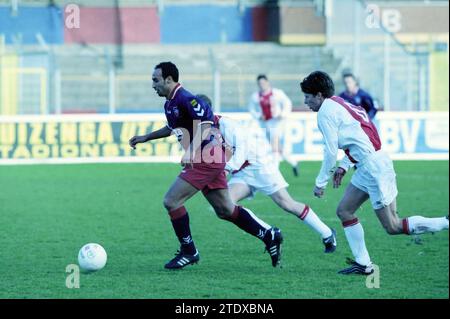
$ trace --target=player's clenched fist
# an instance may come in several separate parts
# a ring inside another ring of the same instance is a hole
[[[313,192],[314,196],[319,197],[317,198],[321,198],[324,194],[324,188],[323,188],[316,186],[315,185]]]
[[[341,185],[342,179],[346,173],[345,169],[338,167],[334,173],[333,178],[333,186],[334,188],[338,188]]]
[[[143,143],[147,141],[146,136],[133,136],[129,141],[129,145],[134,149],[136,149],[136,145],[140,143]]]

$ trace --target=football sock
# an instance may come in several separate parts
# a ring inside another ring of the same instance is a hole
[[[434,218],[428,218],[420,216],[414,216],[406,218],[402,219],[403,227],[403,233],[410,235],[420,234],[428,232],[435,232],[450,228],[449,227],[449,221],[446,217]]]
[[[332,235],[332,231],[331,230],[328,226],[324,224],[311,208],[307,205],[305,205],[305,207],[301,213],[298,216],[301,220],[311,228],[317,232],[323,237],[321,238],[326,238]]]
[[[368,251],[367,251],[364,238],[364,231],[362,226],[359,222],[357,218],[349,221],[342,222],[344,229],[346,237],[356,262],[362,265],[366,266],[370,264],[371,262]]]
[[[241,206],[235,206],[233,213],[230,218],[227,219],[246,232],[264,241],[264,236],[267,230],[272,227],[260,219],[250,210]]]
[[[188,254],[193,255],[197,252],[192,238],[189,223],[189,216],[184,206],[182,206],[174,210],[169,211],[169,215],[171,219],[172,224],[181,246],[182,251]]]

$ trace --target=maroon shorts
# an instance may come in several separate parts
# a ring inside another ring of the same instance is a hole
[[[179,176],[181,178],[199,190],[206,194],[211,190],[216,189],[227,189],[227,182],[226,175],[224,170],[225,164],[220,164],[216,163],[210,164],[200,163],[198,164],[194,164],[192,168],[188,165],[183,168]]]

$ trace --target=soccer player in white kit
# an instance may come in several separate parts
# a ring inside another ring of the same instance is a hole
[[[270,197],[281,208],[297,217],[320,235],[325,248],[324,253],[331,253],[335,251],[336,247],[336,232],[325,224],[308,205],[296,201],[292,198],[287,190],[288,184],[280,172],[274,155],[263,131],[258,127],[249,127],[242,125],[237,121],[226,117],[216,115],[215,121],[215,126],[219,128],[221,134],[228,152],[225,170],[232,174],[228,182],[230,196],[234,203],[237,203],[243,199],[253,197],[258,191]],[[198,95],[196,96],[211,106],[211,101],[206,95]]]
[[[253,93],[250,99],[249,106],[248,105],[249,111],[255,120],[257,120],[261,128],[264,129],[271,144],[273,152],[278,155],[276,160],[285,159],[292,167],[294,175],[298,177],[298,162],[292,158],[290,151],[286,145],[281,145],[281,140],[284,135],[285,122],[292,110],[292,103],[288,96],[280,89],[272,88],[270,83],[266,75],[261,74],[257,77],[258,91]]]
[[[448,228],[449,224],[448,217],[430,218],[419,216],[400,218],[397,213],[396,202],[397,190],[395,173],[392,162],[388,155],[381,150],[381,144],[377,130],[362,107],[355,106],[334,95],[334,85],[327,73],[316,71],[307,76],[300,85],[305,97],[305,103],[312,110],[318,113],[318,126],[324,138],[324,158],[320,172],[315,181],[314,195],[320,198],[324,195],[324,191],[329,179],[333,173],[333,186],[336,188],[340,186],[342,178],[351,166],[355,164],[356,170],[337,208],[337,215],[340,219],[344,227],[345,234],[355,260],[349,260],[351,266],[340,271],[339,274],[369,274],[373,272],[373,266],[365,244],[363,228],[355,214],[356,210],[369,198],[379,220],[388,234],[393,235],[403,233],[409,235],[440,231]],[[338,149],[344,150],[346,154],[338,168],[334,170],[336,163]]]

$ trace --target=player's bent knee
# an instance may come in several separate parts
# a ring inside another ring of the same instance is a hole
[[[354,213],[340,207],[338,207],[337,211],[336,209],[336,214],[341,221],[349,220],[353,218],[354,218]]]
[[[228,220],[230,217],[231,216],[227,214],[222,211],[218,212],[216,210],[216,213],[217,217],[221,219]]]
[[[395,228],[389,226],[385,226],[387,227],[384,227],[387,234],[392,235],[394,235],[398,233],[395,229]]]
[[[392,235],[402,234],[403,232],[402,226],[400,225],[394,224],[390,224],[388,225],[383,225],[385,230],[386,230],[387,234]]]
[[[169,200],[165,198],[164,197],[163,204],[163,205],[167,211],[169,211],[173,209],[173,208]]]
[[[238,198],[237,194],[234,194],[236,193],[230,191],[230,200],[234,203],[232,204],[237,204],[235,203],[239,202],[240,198]]]
[[[339,208],[341,207],[338,207],[336,211],[336,214],[340,220],[343,220],[345,216],[345,215],[344,211]]]
[[[224,207],[214,207],[215,212],[218,218],[223,219],[229,219],[231,217],[232,213],[233,212],[229,212],[229,210]]]
[[[391,235],[395,235],[399,233],[395,230],[391,228],[387,228],[386,230],[387,234]]]
[[[163,202],[163,204],[166,210],[169,211],[173,210],[181,206],[183,204],[178,202],[169,196],[165,196]]]

